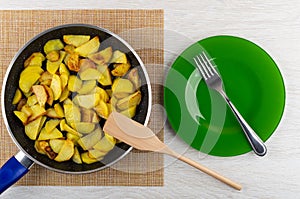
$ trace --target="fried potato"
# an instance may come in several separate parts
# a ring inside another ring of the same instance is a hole
[[[112,85],[112,81],[110,71],[107,65],[99,65],[98,64],[97,69],[101,74],[98,80],[99,83],[104,86],[108,86]]]
[[[60,39],[52,39],[54,40],[49,40],[44,46],[44,50],[45,54],[47,54],[52,51],[58,51],[64,48],[64,45]]]
[[[88,152],[83,152],[85,153],[81,153],[81,158],[83,163],[87,164],[91,164],[100,161],[95,158],[91,158],[88,154]]]
[[[30,108],[32,112],[32,115],[28,118],[28,122],[32,121],[36,119],[41,116],[46,114],[46,111],[44,107],[43,107],[38,104],[31,106]]]
[[[127,76],[130,81],[131,81],[137,91],[140,87],[141,85],[141,84],[138,72],[138,69],[136,68],[131,69],[128,73],[128,76]]]
[[[19,81],[19,88],[25,93],[29,93],[29,90],[30,92],[32,86],[37,82],[40,77],[40,74],[36,73],[32,73],[24,74],[22,71]]]
[[[54,160],[60,162],[66,161],[72,158],[72,157],[74,153],[74,144],[73,142],[69,140],[65,140],[65,141],[58,154],[55,158]]]
[[[36,140],[38,135],[40,131],[40,128],[43,116],[40,116],[40,117],[36,119],[25,125],[25,134],[32,140]]]
[[[76,95],[74,99],[79,106],[87,109],[90,109],[94,107],[99,103],[100,99],[100,95],[97,93],[93,93],[95,94],[80,95]]]
[[[74,75],[70,75],[69,77],[68,84],[68,90],[72,92],[77,92],[82,86],[82,80],[78,78],[78,77]]]
[[[80,59],[80,64],[79,62],[80,68],[80,70],[83,71],[88,68],[92,68],[96,69],[97,68],[94,62],[89,59]]]
[[[93,146],[93,148],[99,151],[106,152],[106,153],[113,149],[115,145],[116,141],[116,139],[109,135],[105,133],[105,134],[102,139]]]
[[[113,52],[112,59],[111,57],[110,63],[127,63],[127,58],[125,54],[125,53],[122,52],[118,50],[117,50]]]
[[[49,140],[54,139],[63,138],[63,134],[56,128],[51,131],[52,132],[47,132],[45,128],[43,128],[40,133],[38,139],[39,140]]]
[[[33,87],[32,85],[32,90],[35,95],[40,106],[45,106],[46,103],[48,98],[48,95],[46,91],[44,86],[40,85],[34,85]]]
[[[82,137],[78,140],[78,144],[85,150],[92,149],[93,146],[101,139],[102,135],[102,130],[100,128],[96,128],[93,132],[86,135],[87,136]]]
[[[122,99],[117,102],[117,108],[121,110],[125,110],[133,106],[135,106],[139,104],[141,100],[141,93],[142,92],[138,91],[134,93],[125,98]]]
[[[112,56],[112,47],[107,47],[107,48],[96,53],[90,55],[87,57],[95,63],[99,65],[102,65],[108,63]]]
[[[81,46],[82,45],[90,40],[90,36],[88,35],[64,35],[63,37],[63,41],[67,44],[77,47]]]
[[[111,72],[113,76],[120,77],[125,75],[128,71],[131,66],[129,63],[116,63],[118,64],[114,64],[114,68]]]
[[[63,105],[65,118],[68,124],[70,124],[76,122],[80,122],[81,118],[81,113],[79,107],[74,104],[65,104]]]
[[[91,92],[96,86],[96,80],[85,80],[87,81],[83,81],[82,86],[77,92],[79,94],[87,94]]]
[[[97,106],[94,107],[94,109],[99,116],[105,119],[107,119],[110,113],[107,103],[103,102],[105,101],[100,100]]]
[[[79,55],[83,57],[87,57],[87,56],[96,52],[97,52],[100,46],[100,43],[99,38],[100,37],[96,36],[87,42],[81,45],[74,50],[74,52],[78,53]]]
[[[60,56],[58,60],[54,62],[53,62],[49,60],[47,60],[46,65],[46,70],[52,74],[55,74],[59,68],[66,55],[66,53],[67,52],[63,51],[58,52],[60,53]]]
[[[24,63],[24,67],[33,66],[37,66],[41,67],[42,66],[42,62],[45,60],[45,56],[40,52],[37,52],[33,53],[30,57],[26,59]]]
[[[75,122],[77,123],[72,123],[71,126],[78,132],[83,134],[87,134],[92,132],[95,128],[95,124],[94,123],[86,122]]]
[[[136,107],[138,106],[134,105],[136,106],[132,106],[127,109],[120,112],[122,114],[128,117],[129,118],[133,118],[135,116],[136,112]]]
[[[53,92],[54,100],[58,100],[60,98],[62,91],[62,84],[61,80],[59,76],[55,74],[53,74],[53,76],[50,87]]]
[[[117,78],[119,79],[115,79],[113,84],[112,87],[112,94],[118,98],[126,96],[129,94],[133,93],[134,91],[135,90],[133,85],[130,80],[122,78]]]
[[[63,139],[51,139],[50,141],[49,139],[49,144],[52,149],[55,153],[59,153],[62,148],[63,144],[64,146],[65,140]]]
[[[60,125],[60,120],[56,119],[52,119],[48,121],[47,121],[44,128],[45,128],[46,132],[50,133],[52,131],[58,126],[59,123]]]
[[[59,60],[60,56],[60,52],[56,50],[52,50],[54,51],[50,51],[46,56],[47,60],[52,61],[50,62],[55,62]]]
[[[80,155],[79,151],[77,147],[74,148],[74,153],[72,157],[72,161],[78,164],[82,164],[81,156]]]
[[[21,93],[20,89],[17,89],[14,96],[12,103],[14,105],[19,103],[22,98],[22,91]]]
[[[100,78],[101,74],[101,72],[100,72],[96,69],[92,68],[88,68],[84,70],[79,72],[80,79],[83,80],[98,80]]]
[[[70,55],[67,60],[67,63],[66,63],[70,71],[74,71],[77,72],[80,70],[80,63],[79,54],[74,52],[75,53],[70,54]]]

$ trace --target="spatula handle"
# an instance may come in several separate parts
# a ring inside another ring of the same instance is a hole
[[[230,186],[234,188],[234,189],[241,190],[242,188],[243,187],[239,184],[225,177],[210,169],[188,158],[179,154],[168,148],[166,148],[160,152],[170,155],[192,166],[209,175]]]

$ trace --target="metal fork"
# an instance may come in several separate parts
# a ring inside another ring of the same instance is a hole
[[[213,65],[211,60],[209,59],[205,53],[206,52],[203,52],[193,58],[199,71],[201,75],[204,79],[208,87],[215,90],[220,93],[223,98],[224,98],[228,105],[231,109],[242,128],[252,148],[256,154],[260,156],[264,156],[265,155],[267,151],[266,147],[263,142],[257,135],[255,132],[245,120],[227,96],[223,88],[223,85],[222,80]]]

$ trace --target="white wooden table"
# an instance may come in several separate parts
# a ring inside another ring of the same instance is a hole
[[[133,9],[144,8],[149,9],[160,8],[165,10],[165,48],[166,52],[165,59],[166,66],[170,65],[175,58],[175,54],[180,52],[193,42],[212,35],[225,34],[235,35],[246,38],[263,47],[275,60],[279,66],[284,76],[287,96],[285,112],[280,125],[274,134],[266,143],[268,150],[268,154],[262,158],[255,156],[252,152],[236,157],[224,158],[199,155],[199,152],[192,149],[188,149],[186,144],[180,140],[174,139],[174,134],[170,127],[166,125],[165,138],[167,143],[172,141],[172,148],[201,163],[243,184],[243,190],[239,192],[188,166],[165,156],[165,186],[161,187],[18,187],[9,188],[1,197],[6,199],[15,198],[34,198],[38,199],[59,198],[188,198],[300,198],[300,124],[299,120],[300,106],[300,1],[296,0],[285,1],[279,0],[252,1],[224,0],[205,0],[199,1],[193,0],[161,2],[157,1],[122,1],[113,0],[105,1],[93,0],[87,1],[73,0],[69,1],[55,0],[47,1],[25,0],[1,0],[0,9],[89,9],[126,8]],[[180,39],[173,39],[179,35],[185,35]]]

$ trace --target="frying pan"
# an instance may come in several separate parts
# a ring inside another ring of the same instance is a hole
[[[73,174],[80,174],[94,172],[108,167],[115,163],[131,151],[132,147],[124,143],[117,144],[101,161],[91,164],[77,164],[71,161],[62,162],[60,163],[50,159],[48,157],[37,152],[34,147],[34,142],[27,137],[24,132],[24,127],[21,121],[15,116],[13,112],[16,108],[12,103],[15,92],[19,85],[19,76],[23,68],[24,61],[34,52],[43,52],[43,47],[46,42],[52,39],[62,39],[63,35],[70,34],[80,34],[93,36],[99,36],[101,43],[100,50],[112,45],[113,50],[120,50],[126,53],[129,60],[133,67],[137,67],[141,81],[141,85],[142,100],[133,119],[145,125],[148,123],[151,109],[151,89],[148,75],[143,63],[137,54],[130,45],[117,35],[105,29],[99,27],[86,24],[66,24],[49,29],[39,34],[29,41],[25,46],[20,49],[11,62],[8,68],[3,82],[1,98],[2,112],[5,125],[12,139],[20,150],[17,154],[13,156],[4,164],[0,170],[0,194],[13,184],[29,171],[30,167],[35,163],[54,171]]]

